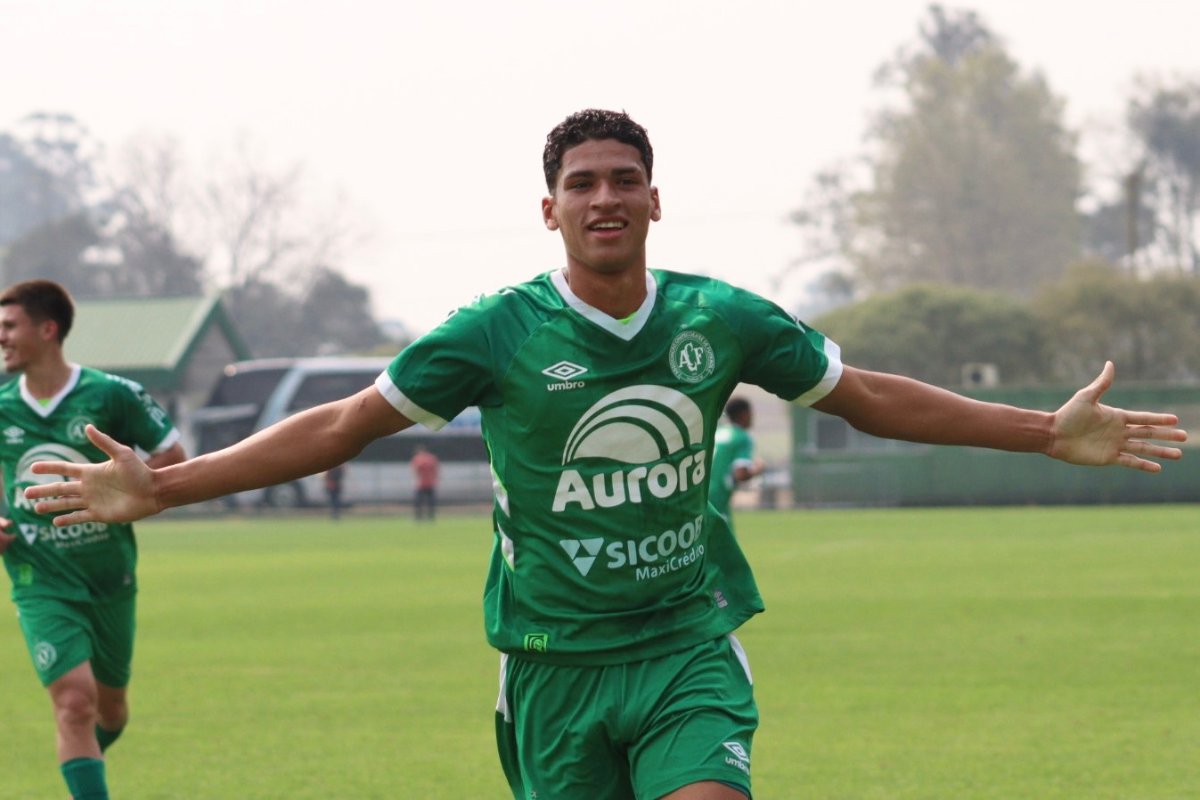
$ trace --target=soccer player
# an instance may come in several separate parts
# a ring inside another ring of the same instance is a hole
[[[83,521],[58,528],[23,495],[26,487],[46,480],[29,469],[35,461],[52,458],[80,465],[108,459],[87,437],[85,427],[93,424],[111,432],[114,439],[148,452],[148,467],[162,467],[181,462],[185,456],[177,431],[157,403],[136,383],[65,361],[62,347],[74,319],[73,299],[61,285],[44,279],[16,283],[0,294],[0,340],[6,372],[21,374],[0,387],[0,460],[11,518],[0,520],[0,545],[24,637],[36,671],[51,700],[57,729],[57,752],[66,784],[75,800],[107,800],[108,796],[103,753],[121,734],[128,719],[127,686],[130,678],[135,625],[136,551],[132,526],[120,522]]]
[[[351,458],[370,442],[419,422],[436,430],[472,404],[479,407],[494,476],[493,551],[484,597],[486,634],[503,662],[496,726],[501,758],[514,798],[568,800],[745,800],[751,793],[752,738],[758,721],[747,658],[732,632],[764,607],[749,567],[728,527],[708,504],[712,446],[721,411],[739,382],[756,383],[784,399],[838,415],[874,436],[1039,453],[1076,464],[1119,465],[1154,472],[1182,452],[1151,440],[1184,441],[1174,415],[1118,410],[1098,402],[1114,377],[1112,365],[1055,413],[984,403],[905,378],[845,367],[836,345],[771,302],[717,280],[647,268],[648,229],[661,215],[659,192],[652,182],[653,155],[645,130],[623,113],[587,109],[567,118],[548,135],[543,162],[548,194],[541,202],[544,225],[563,237],[566,267],[476,299],[402,352],[371,387],[351,397],[303,412],[226,449],[163,469],[150,469],[93,427],[88,435],[113,457],[107,465],[38,464],[35,471],[79,480],[28,488],[40,511],[60,513],[56,525],[138,519],[166,508],[299,478]]]
[[[754,457],[754,441],[748,430],[752,424],[753,412],[749,401],[741,397],[734,397],[725,405],[725,415],[728,421],[716,429],[710,475],[709,500],[715,511],[733,528],[731,503],[734,493],[739,485],[763,473],[765,465],[762,460]]]

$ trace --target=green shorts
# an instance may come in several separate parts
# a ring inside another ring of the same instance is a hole
[[[90,661],[97,683],[114,688],[124,688],[130,680],[135,628],[136,594],[100,603],[82,603],[48,598],[26,599],[17,602],[17,611],[20,623],[33,664],[43,685],[47,686],[85,661]]]
[[[525,661],[514,655],[501,656],[501,690],[497,708],[497,736],[502,764],[516,800],[654,800],[691,783],[710,780],[728,784],[750,796],[750,749],[758,718],[748,664],[739,642],[731,635],[676,653],[645,661],[597,667],[561,666]]]

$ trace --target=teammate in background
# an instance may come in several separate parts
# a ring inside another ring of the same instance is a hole
[[[414,475],[415,485],[414,513],[417,521],[423,520],[434,521],[436,510],[436,492],[438,484],[440,463],[438,458],[423,445],[417,445],[410,465]]]
[[[731,504],[734,493],[741,484],[763,473],[765,465],[761,458],[754,458],[754,441],[748,430],[752,424],[753,412],[749,401],[740,397],[734,397],[725,405],[725,416],[729,421],[716,429],[710,476],[709,497],[710,503],[733,529]]]
[[[60,513],[56,525],[138,519],[163,509],[299,478],[353,457],[372,441],[419,422],[436,430],[471,405],[479,406],[495,482],[494,545],[484,597],[487,640],[503,654],[496,730],[505,773],[517,800],[744,800],[751,795],[751,746],[758,719],[746,657],[732,632],[763,608],[751,571],[725,521],[710,511],[708,473],[720,413],[740,381],[758,385],[784,399],[836,415],[873,436],[1038,453],[1075,464],[1120,465],[1155,473],[1162,467],[1149,458],[1179,459],[1180,449],[1154,443],[1185,441],[1174,415],[1123,411],[1098,402],[1114,377],[1112,364],[1054,413],[981,402],[905,378],[844,366],[837,346],[764,298],[709,278],[647,268],[648,227],[661,217],[659,194],[651,179],[653,156],[645,130],[622,113],[588,110],[565,119],[548,137],[542,163],[549,193],[541,202],[544,225],[562,236],[567,266],[471,302],[403,351],[371,387],[349,398],[302,412],[230,447],[166,469],[150,470],[123,447],[90,427],[88,435],[114,459],[103,465],[39,463],[34,471],[78,480],[28,488],[40,511]],[[712,166],[716,192],[720,170],[737,168],[718,156]],[[468,190],[467,198],[486,208],[491,193]]]
[[[25,487],[46,480],[30,472],[32,462],[51,456],[79,465],[108,459],[87,437],[84,428],[92,424],[110,431],[115,440],[151,453],[146,464],[157,469],[185,459],[178,433],[165,413],[137,383],[65,361],[62,344],[73,323],[73,300],[62,286],[46,279],[16,283],[0,294],[0,339],[6,372],[21,375],[0,387],[0,459],[11,519],[1,520],[0,545],[24,637],[36,671],[51,700],[57,728],[57,750],[62,772],[73,799],[106,800],[108,796],[103,753],[121,734],[128,720],[127,686],[130,678],[135,626],[136,548],[132,526],[121,523],[88,521],[57,528],[24,497]]]
[[[325,472],[324,477],[325,487],[329,502],[332,520],[339,520],[343,508],[342,497],[345,474],[347,468],[345,464],[338,464]]]

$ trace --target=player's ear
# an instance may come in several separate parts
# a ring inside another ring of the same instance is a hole
[[[560,228],[556,217],[556,204],[554,195],[550,195],[543,198],[541,204],[544,223],[548,230],[552,231],[556,231]]]
[[[650,217],[652,221],[659,221],[661,218],[661,208],[658,189],[652,186],[651,189],[652,205]]]

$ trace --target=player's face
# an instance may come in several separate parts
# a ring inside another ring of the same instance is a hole
[[[0,306],[0,348],[3,354],[4,365],[7,372],[17,372],[24,369],[44,352],[49,343],[54,340],[54,323],[50,322],[36,323],[30,318],[22,306],[14,304]]]
[[[620,273],[632,268],[645,268],[645,244],[650,222],[659,220],[661,214],[657,189],[651,186],[639,153],[635,147],[611,139],[587,141],[565,152],[554,193],[542,201],[544,221],[548,229],[561,232],[570,266],[607,274]]]

